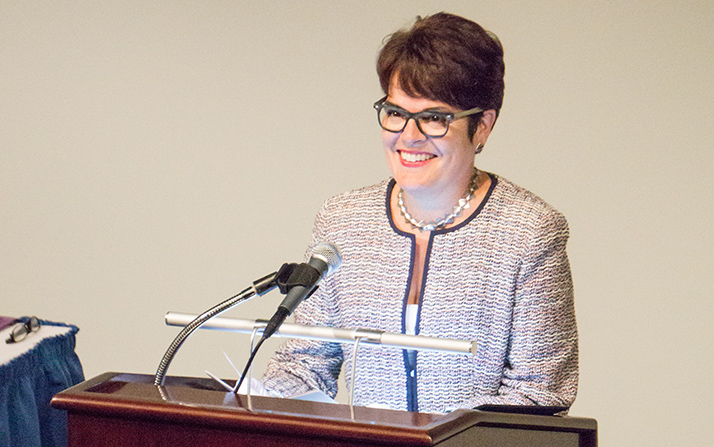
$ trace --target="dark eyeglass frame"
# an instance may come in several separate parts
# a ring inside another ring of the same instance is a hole
[[[415,113],[411,113],[400,107],[386,101],[386,96],[372,104],[377,112],[378,122],[383,129],[389,132],[396,133],[402,132],[410,119],[414,119],[418,129],[424,135],[431,138],[440,138],[445,136],[448,132],[450,123],[456,120],[472,115],[484,112],[484,110],[479,107],[456,113],[449,112],[429,111],[423,111]],[[386,106],[398,112],[406,118],[401,129],[396,130],[385,128],[380,117],[381,112]],[[425,132],[420,123],[420,119],[427,118],[437,116],[446,122],[444,134],[431,135]]]
[[[24,340],[29,333],[39,330],[41,326],[40,322],[37,317],[33,316],[26,321],[22,322],[16,324],[11,331],[9,338],[5,339],[7,344],[20,342],[20,341]]]

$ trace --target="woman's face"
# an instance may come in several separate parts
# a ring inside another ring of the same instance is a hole
[[[396,133],[383,130],[382,135],[385,153],[388,165],[399,187],[409,194],[424,196],[441,197],[453,195],[461,196],[473,173],[475,151],[480,139],[479,131],[471,141],[468,136],[468,120],[464,118],[450,122],[448,133],[440,138],[430,138],[421,133],[413,119],[409,120],[403,131]],[[390,84],[387,101],[412,113],[420,112],[428,109],[432,111],[455,112],[460,111],[444,103],[423,98],[415,98],[407,95],[395,82],[396,76]]]

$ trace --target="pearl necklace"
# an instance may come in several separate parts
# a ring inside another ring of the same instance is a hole
[[[408,211],[403,199],[403,190],[400,188],[398,195],[398,203],[400,211],[406,222],[416,229],[418,229],[422,232],[427,231],[432,231],[444,228],[455,220],[466,209],[470,209],[470,202],[473,198],[475,192],[478,188],[478,178],[481,172],[474,167],[474,173],[463,196],[453,208],[452,212],[446,215],[442,218],[432,222],[425,222],[422,220],[417,221]]]

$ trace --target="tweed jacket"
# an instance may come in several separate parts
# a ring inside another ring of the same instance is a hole
[[[354,387],[354,405],[379,405],[401,410],[442,413],[459,408],[472,408],[481,404],[552,405],[570,406],[576,396],[578,375],[578,347],[571,275],[565,247],[570,233],[565,218],[541,199],[505,179],[491,174],[491,187],[482,203],[469,219],[454,227],[432,232],[428,245],[417,322],[417,333],[423,335],[477,341],[479,347],[475,356],[418,351],[415,369],[409,367],[405,350],[364,346],[358,354],[355,384],[346,378],[347,388]],[[345,193],[326,201],[316,218],[312,242],[330,242],[340,248],[343,260],[339,270],[325,278],[316,292],[295,310],[295,321],[300,324],[373,329],[405,333],[404,317],[414,258],[414,236],[398,230],[391,220],[389,197],[395,181],[386,180],[379,184]],[[282,345],[270,361],[263,380],[266,387],[287,397],[316,388],[334,397],[343,363],[348,367],[353,360],[351,346],[334,343],[291,340]]]

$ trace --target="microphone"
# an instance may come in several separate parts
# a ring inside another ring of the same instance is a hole
[[[317,288],[317,284],[326,274],[330,274],[339,268],[341,261],[341,256],[338,249],[333,245],[326,243],[319,243],[313,247],[309,262],[296,265],[286,284],[280,284],[282,292],[287,292],[286,296],[269,322],[263,332],[263,339],[269,338],[304,299],[308,298]]]

